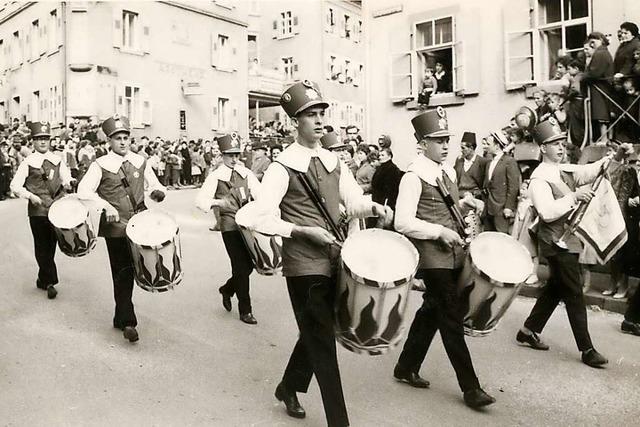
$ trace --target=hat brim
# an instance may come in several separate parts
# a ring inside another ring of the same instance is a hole
[[[114,135],[121,132],[125,133],[130,134],[130,130],[122,129],[118,129],[114,131],[107,135],[107,137],[111,138]]]
[[[326,102],[318,100],[313,100],[315,101],[310,101],[305,104],[304,104],[297,110],[296,111],[293,116],[294,117],[301,113],[305,110],[314,107],[321,107],[325,109],[329,108],[329,104]]]
[[[223,154],[240,154],[242,153],[241,149],[237,148],[233,148],[223,151],[220,152]]]
[[[566,139],[567,137],[567,133],[565,132],[561,132],[563,133],[558,134],[546,139],[538,144],[541,145],[542,145],[557,141],[562,139]]]
[[[455,135],[447,130],[438,130],[440,131],[433,132],[429,134],[423,135],[422,138],[437,138],[451,136]]]
[[[31,134],[31,138],[42,137],[51,137],[51,134],[49,133],[39,133],[37,134]]]
[[[327,148],[329,151],[333,151],[346,148],[348,145],[343,143],[340,143],[336,144]]]

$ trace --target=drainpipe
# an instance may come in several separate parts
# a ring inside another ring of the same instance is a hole
[[[63,123],[66,127],[67,123],[67,99],[69,90],[68,87],[68,82],[67,75],[68,77],[67,63],[68,43],[67,20],[67,2],[63,1],[61,3],[61,11],[63,43],[63,83],[64,89],[62,103]]]

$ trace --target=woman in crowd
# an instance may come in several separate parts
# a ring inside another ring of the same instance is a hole
[[[379,157],[380,164],[374,173],[371,182],[371,192],[373,201],[391,207],[395,212],[395,206],[398,194],[399,183],[404,173],[393,163],[393,154],[391,149],[387,147],[380,150]]]
[[[375,169],[373,163],[378,160],[378,154],[370,151],[366,145],[360,144],[356,153],[356,157],[361,161],[355,175],[356,181],[360,186],[365,194],[369,194],[371,191],[371,182]]]
[[[634,55],[634,51],[640,48],[639,30],[637,25],[631,22],[625,22],[620,25],[620,39],[621,43],[616,51],[613,62],[614,78],[618,81],[624,77],[632,75],[635,62]]]
[[[589,46],[594,49],[593,54],[586,68],[584,75],[584,80],[591,88],[591,119],[597,126],[598,134],[593,136],[599,138],[603,144],[608,142],[609,138],[607,134],[607,126],[610,120],[610,109],[609,102],[604,94],[608,94],[610,86],[608,81],[613,75],[613,59],[607,47],[609,42],[605,35],[599,32],[592,32],[588,37]]]

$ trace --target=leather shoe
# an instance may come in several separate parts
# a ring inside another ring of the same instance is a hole
[[[581,358],[583,363],[589,366],[596,368],[600,368],[604,365],[608,363],[608,359],[602,355],[593,348],[590,349],[583,352]]]
[[[240,320],[245,323],[250,324],[256,324],[258,323],[252,313],[247,313],[245,314],[241,314],[240,316]]]
[[[464,392],[464,401],[466,405],[472,408],[478,408],[486,406],[493,404],[496,400],[492,396],[488,395],[485,391],[480,388],[469,390]]]
[[[48,285],[46,289],[47,289],[47,295],[48,299],[55,299],[58,293],[54,286],[55,285]]]
[[[411,372],[405,373],[396,365],[394,372],[394,378],[399,381],[406,383],[413,387],[418,388],[428,388],[430,385],[429,381],[421,378],[417,372]]]
[[[277,387],[275,391],[275,396],[278,400],[283,402],[286,407],[286,411],[289,416],[300,419],[305,418],[306,414],[305,410],[300,404],[298,400],[295,392],[291,393],[287,391],[282,382]]]
[[[531,335],[526,334],[519,330],[516,336],[517,343],[526,344],[532,348],[538,350],[549,350],[549,346],[543,342],[534,331]]]
[[[137,341],[139,340],[139,336],[137,331],[135,327],[131,326],[125,326],[124,329],[123,336],[127,339],[132,343]]]
[[[224,292],[223,291],[223,287],[219,287],[219,292],[222,296],[222,304],[226,311],[230,312],[232,309],[232,305],[231,296],[230,296]]]
[[[621,328],[622,332],[629,333],[635,335],[640,336],[640,323],[636,323],[625,320],[622,321]]]

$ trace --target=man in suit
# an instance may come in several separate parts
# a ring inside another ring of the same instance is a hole
[[[485,141],[485,153],[494,156],[488,164],[483,187],[485,194],[486,206],[483,224],[485,231],[496,231],[510,233],[510,224],[515,215],[521,179],[519,168],[515,160],[510,155],[505,155],[504,150],[509,143],[507,138],[501,130],[490,134]]]
[[[475,132],[464,132],[461,142],[461,148],[462,154],[456,161],[454,167],[458,183],[459,194],[471,193],[474,198],[483,200],[483,189],[487,166],[490,161],[476,154],[476,149],[477,145]]]

